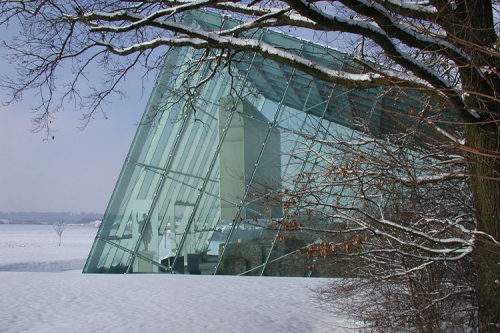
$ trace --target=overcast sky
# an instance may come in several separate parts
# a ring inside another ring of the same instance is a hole
[[[150,77],[149,81],[144,83],[139,78],[135,79],[129,77],[123,87],[129,98],[122,100],[115,98],[106,106],[107,120],[99,116],[90,123],[85,130],[81,131],[81,115],[70,107],[56,115],[54,140],[45,141],[46,133],[31,133],[33,116],[30,106],[37,102],[36,97],[25,94],[22,102],[5,107],[0,106],[0,212],[34,211],[39,212],[104,212],[110,197],[153,86],[154,77]],[[2,56],[4,51],[0,48],[0,75],[12,75],[13,71]],[[0,28],[0,39],[7,39],[15,32],[11,24],[8,29]],[[0,89],[0,103],[4,103],[8,98],[7,92]],[[305,33],[302,37],[316,40],[321,37]],[[69,72],[59,74],[69,77]]]
[[[108,120],[96,119],[82,132],[76,127],[80,125],[77,115],[61,114],[56,124],[58,130],[55,134],[55,140],[44,141],[44,133],[34,134],[29,132],[31,115],[28,107],[24,103],[11,107],[0,110],[0,182],[0,211],[29,211],[50,212],[69,211],[104,212],[121,167],[136,129],[134,124],[139,118],[142,111],[139,107],[135,111],[122,104],[120,110],[113,110]],[[120,108],[119,103],[110,105],[110,108]]]
[[[23,102],[0,108],[0,212],[15,211],[59,212],[94,212],[103,213],[106,207],[137,126],[150,94],[152,83],[148,83],[143,94],[140,80],[128,79],[126,88],[128,96],[126,100],[114,99],[106,108],[108,119],[99,116],[90,123],[85,130],[81,131],[81,114],[69,109],[56,115],[54,140],[46,141],[46,133],[30,133],[32,115],[30,107],[37,97],[27,96]],[[13,73],[4,59],[0,58],[0,75]],[[7,99],[6,90],[0,90],[0,100],[3,104]]]
[[[54,140],[45,141],[45,133],[30,134],[32,113],[30,114],[29,104],[23,103],[0,109],[0,167],[0,211],[39,211],[104,212],[115,183],[136,129],[136,124],[140,118],[145,104],[131,98],[128,102],[116,102],[109,105],[108,121],[101,118],[93,120],[85,130],[81,131],[77,128],[81,125],[78,114],[69,111],[59,114],[55,126],[57,130]]]

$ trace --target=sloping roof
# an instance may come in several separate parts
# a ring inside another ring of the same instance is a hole
[[[384,135],[398,130],[398,123],[403,118],[406,123],[411,119],[402,116],[413,110],[419,110],[423,105],[418,101],[424,97],[413,91],[390,91],[384,88],[352,89],[344,87],[338,84],[327,83],[302,72],[255,54],[242,52],[238,56],[233,63],[246,78],[265,98],[328,120],[349,128],[359,130],[353,119],[358,118],[366,120],[372,133],[376,135]],[[353,57],[336,49],[293,36],[269,29],[259,29],[246,32],[247,35],[257,38],[274,46],[296,54],[328,68],[360,73],[362,68],[354,62]],[[199,11],[188,14],[184,19],[188,22],[192,22],[207,31],[216,31],[233,27],[241,23],[240,21],[208,11]],[[401,98],[402,94],[409,98]],[[252,66],[248,66],[251,60]]]

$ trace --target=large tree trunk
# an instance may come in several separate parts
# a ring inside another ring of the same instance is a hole
[[[498,125],[466,125],[466,137],[468,146],[478,150],[475,154],[469,156],[469,168],[472,175],[472,180],[474,195],[474,204],[478,230],[492,236],[495,240],[500,240],[500,160],[498,156],[500,141]],[[492,239],[484,236],[477,236],[473,257],[478,276],[477,289],[477,294],[479,309],[479,318],[480,332],[498,332],[500,328],[500,246],[494,243]]]
[[[469,108],[478,111],[482,117],[475,123],[465,122],[466,144],[473,150],[466,153],[474,195],[474,205],[477,224],[477,230],[486,234],[476,237],[473,259],[477,274],[477,297],[479,309],[479,332],[498,332],[500,328],[500,246],[494,242],[500,240],[500,117],[499,113],[500,107],[497,98],[500,84],[498,74],[485,77],[479,73],[478,68],[487,67],[499,69],[495,56],[491,57],[485,52],[496,43],[496,35],[494,29],[492,4],[491,0],[458,0],[456,9],[450,9],[449,15],[450,19],[445,19],[450,33],[455,39],[455,43],[469,55],[469,63],[459,64],[463,90],[470,93],[466,101]]]

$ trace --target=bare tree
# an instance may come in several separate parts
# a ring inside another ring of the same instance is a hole
[[[0,3],[0,24],[18,24],[21,28],[18,38],[6,45],[14,54],[11,60],[16,64],[20,76],[3,84],[12,89],[13,99],[21,98],[22,93],[32,89],[41,97],[35,124],[50,131],[52,113],[64,105],[64,101],[73,99],[86,110],[85,116],[87,120],[102,109],[102,104],[110,94],[117,93],[119,84],[132,68],[154,69],[161,63],[163,47],[190,47],[211,50],[204,59],[213,62],[214,67],[230,65],[236,52],[256,52],[264,57],[295,68],[321,80],[360,89],[377,86],[417,89],[430,97],[436,103],[453,110],[465,129],[465,140],[444,133],[462,153],[472,187],[472,197],[476,227],[467,232],[475,237],[472,255],[478,276],[477,293],[478,297],[480,330],[486,332],[496,330],[500,322],[500,276],[499,253],[500,225],[500,148],[498,87],[499,83],[498,15],[494,15],[497,1],[483,0],[336,0],[328,2],[291,0],[283,1],[251,1],[247,3],[228,1],[83,1],[12,1]],[[252,29],[268,27],[289,30],[297,28],[317,33],[322,40],[337,40],[340,36],[353,42],[341,44],[348,51],[358,55],[354,64],[350,63],[340,70],[333,70],[324,64],[303,57],[293,49],[278,48],[257,38]],[[241,24],[209,32],[195,28],[179,19],[182,15],[202,8],[217,11],[241,19]],[[84,97],[79,84],[86,83],[88,72],[97,66],[103,69],[103,80]],[[57,73],[64,64],[72,65],[74,76],[59,95],[55,94]],[[434,132],[445,133],[442,127],[448,120],[442,116],[424,117]],[[374,65],[383,62],[384,67]]]
[[[328,270],[336,276],[348,278],[341,282],[336,281],[320,290],[321,300],[334,309],[346,311],[367,329],[377,331],[466,332],[476,325],[475,276],[469,254],[473,251],[475,225],[471,190],[464,160],[460,150],[424,133],[425,126],[418,122],[386,137],[371,135],[365,119],[359,119],[358,123],[363,132],[355,133],[324,128],[320,131],[297,141],[291,153],[304,156],[309,162],[308,167],[288,181],[288,186],[275,197],[285,207],[284,218],[276,223],[283,231],[283,235],[308,234],[312,242],[302,253],[315,261],[317,266],[310,269]],[[458,126],[455,135],[462,130]]]
[[[59,238],[58,246],[61,246],[61,242],[62,234],[65,230],[66,229],[66,225],[65,223],[61,221],[62,222],[54,223],[53,226],[55,231]]]

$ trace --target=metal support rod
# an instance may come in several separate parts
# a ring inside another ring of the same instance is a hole
[[[100,226],[97,233],[90,253],[88,257],[84,267],[83,272],[86,272],[95,251],[96,244],[98,244],[96,241],[100,236],[106,225],[105,221],[107,221],[108,213],[111,209],[112,204],[113,204],[118,193],[118,184],[121,184],[126,168],[126,165],[131,162],[129,158],[130,155],[134,150],[142,131],[138,130],[136,134],[133,139],[132,143],[127,154],[127,157],[120,172],[117,182],[107,206]],[[152,95],[153,96],[157,90],[161,88],[166,86],[159,84],[161,79],[164,77],[167,70],[167,66],[163,66],[161,70],[157,79]],[[143,126],[148,123],[149,113],[145,112],[141,118],[140,126]],[[155,102],[150,99],[146,108]]]
[[[133,250],[131,250],[121,245],[99,237],[98,239],[106,243],[123,251],[132,254],[133,252]],[[169,270],[170,268],[163,265],[154,261],[149,258],[146,257],[139,254],[136,254],[136,257],[151,263],[152,264],[157,266],[166,270]]]
[[[148,224],[151,223],[151,218],[163,188],[163,185],[167,177],[165,176],[168,171],[173,163],[173,159],[177,152],[182,135],[186,129],[188,124],[187,120],[194,110],[189,107],[189,111],[185,117],[183,117],[181,127],[174,141],[173,146],[172,152],[168,158],[167,162],[160,180],[154,192],[154,198],[148,213],[146,219],[133,250],[127,262],[127,269],[126,273],[130,273],[132,269],[133,263],[137,254],[143,235],[146,229]]]
[[[280,224],[279,228],[273,241],[265,261],[264,261],[262,269],[259,276],[263,275],[268,263],[270,257],[273,250],[278,239],[279,233],[282,229],[282,225]],[[313,134],[312,141],[316,138],[319,132],[320,125],[326,114],[334,89],[333,89],[329,96],[324,109],[321,117],[318,122],[318,126],[316,126],[314,136]],[[306,155],[301,166],[301,169],[299,173],[300,178],[305,168],[310,155],[312,151],[309,150]],[[307,113],[304,118],[304,123],[309,116]],[[294,185],[295,189],[298,185],[298,182]],[[306,107],[307,99],[303,106]]]
[[[199,206],[200,201],[203,196],[208,180],[219,157],[219,153],[227,133],[234,114],[236,110],[236,105],[233,106],[226,122],[223,133],[221,135],[213,157],[207,172],[207,176],[204,180],[199,190],[197,198],[183,234],[181,239],[177,248],[177,252],[173,261],[172,266],[175,266],[179,256],[179,249],[182,249],[186,240],[189,229],[190,229]],[[246,75],[241,84],[238,94],[244,89],[244,85],[246,82],[250,71],[248,71]],[[257,54],[254,54],[251,62],[249,66],[251,67]]]
[[[250,187],[253,181],[263,155],[272,132],[275,128],[282,110],[284,101],[288,90],[293,79],[296,70],[297,69],[293,68],[288,82],[279,104],[273,120],[270,125],[265,139],[254,167],[251,175],[250,180],[245,189],[242,200],[238,208],[234,221],[227,238],[222,249],[222,253],[220,253],[217,264],[214,271],[215,276],[221,263],[225,253],[228,244],[235,229],[239,224],[239,220],[244,205],[244,201],[247,197],[249,192]],[[304,44],[301,44],[301,48],[299,54],[302,53],[303,48]]]
[[[297,250],[294,250],[294,251],[287,253],[283,255],[272,260],[270,260],[268,264],[271,263],[278,261],[282,259],[291,255],[296,254]],[[265,265],[264,263],[262,264],[257,266],[250,269],[239,274],[237,275],[240,276],[244,275],[252,271],[254,271],[264,266]],[[301,250],[306,249],[306,247],[302,247],[304,248],[298,249]]]

